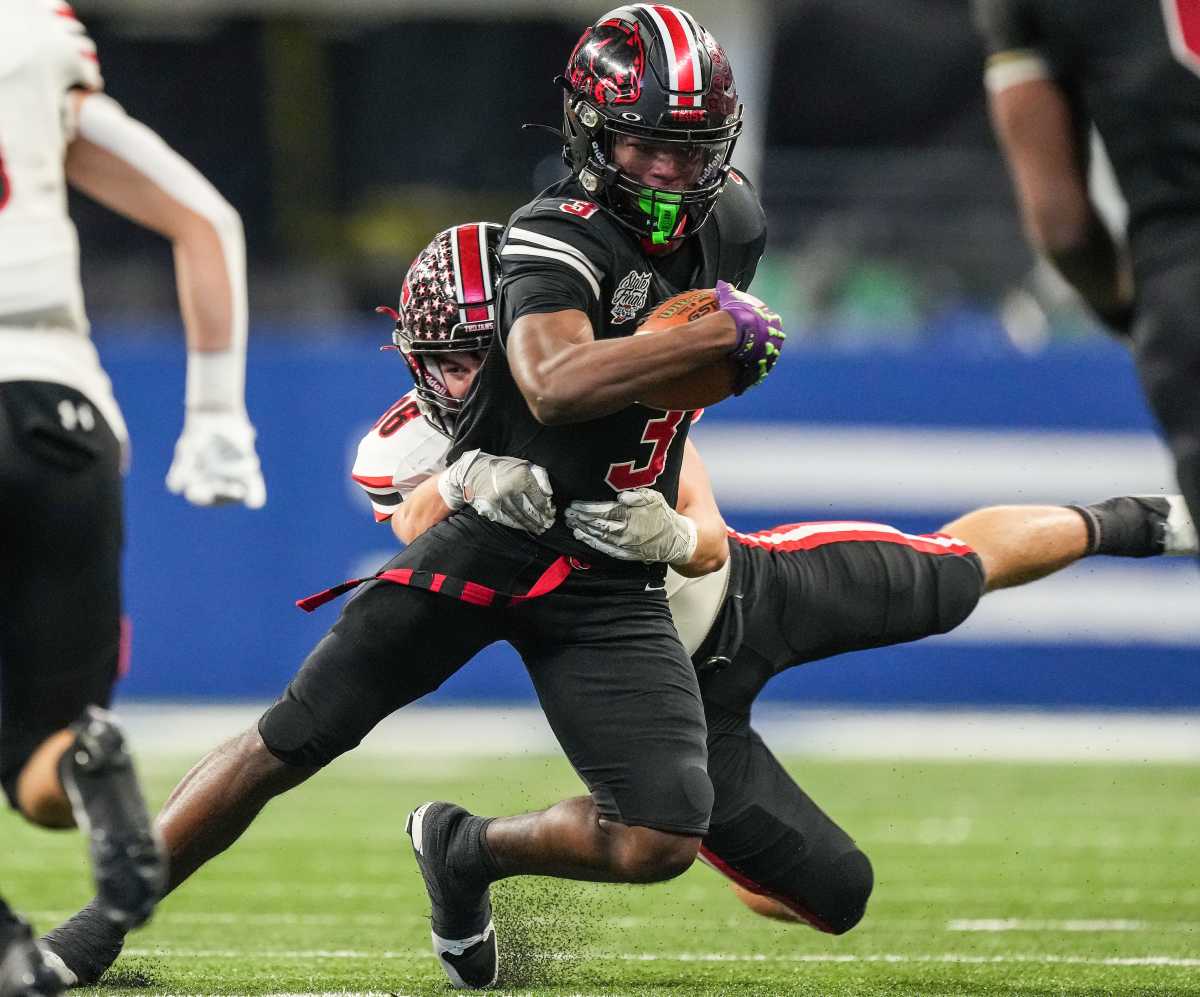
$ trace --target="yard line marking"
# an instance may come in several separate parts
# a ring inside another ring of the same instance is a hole
[[[953,919],[947,922],[946,930],[958,932],[1002,932],[1019,931],[1082,932],[1124,932],[1157,931],[1191,933],[1200,931],[1200,922],[1160,922],[1132,919],[1077,919],[1055,920],[1011,918],[986,918],[982,919]]]
[[[1001,965],[1012,964],[1101,966],[1106,967],[1161,967],[1200,968],[1200,958],[1154,955],[1102,958],[1046,954],[983,955],[943,953],[913,955],[886,953],[856,955],[813,953],[787,954],[688,952],[670,954],[585,952],[579,955],[549,954],[549,958],[580,962],[612,960],[627,962],[852,964],[856,963]],[[125,949],[125,955],[147,957],[322,959],[432,959],[429,950],[385,951],[372,952],[346,949],[322,950],[284,950],[148,948]]]
[[[241,913],[232,912],[174,912],[161,915],[181,924],[212,925],[239,924],[297,926],[319,926],[344,924],[361,925],[387,925],[407,921],[428,920],[428,916],[400,913],[395,915],[362,913],[352,914]],[[33,911],[28,915],[36,921],[58,922],[69,918],[74,912],[59,911]]]

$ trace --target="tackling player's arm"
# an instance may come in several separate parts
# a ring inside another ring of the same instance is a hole
[[[1034,248],[1045,255],[1099,317],[1116,332],[1126,334],[1132,315],[1132,277],[1128,260],[1097,213],[1088,193],[1086,148],[1081,138],[1076,111],[1066,91],[1055,81],[1052,68],[1039,50],[1036,23],[1018,0],[975,0],[976,21],[990,52],[985,76],[991,121],[1009,169],[1027,237]]]
[[[716,502],[709,477],[695,445],[688,439],[685,444],[676,511],[694,521],[697,532],[697,546],[692,556],[686,563],[673,566],[679,574],[689,577],[697,577],[721,569],[728,559],[729,553],[727,528]]]
[[[390,525],[395,536],[406,545],[410,543],[419,535],[450,516],[452,511],[439,494],[438,481],[445,470],[422,481],[399,505],[390,517]]]
[[[561,311],[523,315],[514,322],[507,339],[507,355],[514,379],[536,420],[546,425],[573,423],[601,417],[630,406],[652,388],[730,355],[740,339],[736,325],[728,312],[719,311],[680,327],[649,335],[596,341],[590,320],[583,310],[569,309]]]
[[[194,167],[171,149],[156,133],[128,116],[116,102],[100,92],[77,90],[70,95],[75,134],[68,147],[65,168],[70,184],[113,211],[167,238],[172,243],[178,292],[188,348],[185,424],[167,480],[169,488],[201,506],[236,500],[256,509],[265,503],[265,490],[244,401],[247,312],[244,238],[239,214]]]

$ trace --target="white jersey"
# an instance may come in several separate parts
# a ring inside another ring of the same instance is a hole
[[[125,439],[124,425],[90,338],[80,282],[78,237],[68,213],[64,158],[76,130],[68,95],[73,88],[100,90],[103,84],[95,46],[67,3],[56,0],[0,0],[0,199],[0,381],[39,380],[66,384],[84,393],[99,407],[119,437]]]
[[[363,488],[370,500],[376,521],[387,521],[410,492],[424,481],[444,469],[452,441],[431,426],[420,412],[414,391],[407,394],[389,408],[360,442],[352,474],[353,480]],[[694,654],[711,628],[723,603],[729,579],[729,565],[727,561],[722,569],[699,578],[686,578],[668,567],[666,582],[667,595],[674,622],[688,655]]]
[[[421,413],[416,398],[415,391],[411,391],[396,402],[384,413],[360,443],[352,473],[353,480],[363,488],[369,498],[377,521],[388,520],[403,500],[423,481],[444,469],[452,441],[428,422]]]

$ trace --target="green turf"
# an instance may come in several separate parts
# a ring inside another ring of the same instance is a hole
[[[791,766],[803,785],[854,834],[873,860],[878,884],[867,916],[861,926],[842,938],[768,922],[741,908],[718,875],[700,865],[670,884],[653,887],[580,886],[541,879],[505,882],[494,891],[506,969],[501,993],[609,995],[786,995],[1200,994],[1200,770],[1198,766],[801,762]],[[131,937],[124,955],[97,994],[235,994],[365,992],[428,995],[449,992],[428,950],[427,902],[402,828],[406,811],[427,798],[450,798],[484,814],[535,808],[579,791],[573,775],[561,760],[537,758],[435,761],[374,758],[345,758],[315,780],[272,805],[240,843],[169,898],[150,927]],[[32,831],[8,816],[1,827],[0,882],[9,899],[46,929],[89,897],[79,838]],[[188,764],[182,758],[146,766],[153,795],[160,800]],[[1006,931],[960,930],[987,919],[1016,919]]]

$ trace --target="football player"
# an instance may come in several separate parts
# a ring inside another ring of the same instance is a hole
[[[47,827],[81,826],[88,834],[101,911],[124,931],[149,917],[165,877],[164,857],[154,839],[121,729],[106,710],[122,657],[119,569],[122,541],[121,472],[126,429],[90,337],[80,286],[77,235],[66,211],[66,183],[171,240],[189,349],[185,423],[167,484],[201,506],[232,501],[261,506],[265,494],[242,397],[245,327],[244,247],[238,215],[194,169],[105,95],[95,46],[67,3],[56,0],[13,0],[4,4],[0,48],[0,541],[5,612],[0,615],[0,783],[11,805],[32,823]],[[57,989],[21,921],[0,902],[0,993],[47,994]]]
[[[559,516],[539,535],[502,527],[467,506],[417,537],[351,600],[257,727],[208,754],[172,793],[159,822],[171,856],[170,887],[236,840],[270,798],[298,784],[356,744],[380,719],[436,688],[485,646],[506,639],[520,651],[563,749],[591,792],[538,813],[490,820],[438,801],[413,810],[408,825],[431,899],[434,950],[452,984],[477,987],[491,984],[499,969],[488,887],[497,878],[527,874],[616,882],[650,882],[676,876],[692,864],[706,832],[712,803],[703,714],[695,672],[673,626],[665,595],[665,567],[607,558],[576,538]],[[471,308],[444,319],[448,327],[494,318],[499,349],[489,351],[463,410],[449,460],[465,495],[489,484],[458,461],[479,451],[543,465],[559,500],[604,500],[627,488],[649,488],[674,503],[691,413],[654,411],[636,403],[646,392],[729,356],[737,372],[736,390],[743,392],[770,374],[784,343],[778,316],[743,291],[753,278],[765,239],[762,209],[750,184],[728,164],[742,123],[732,72],[722,47],[687,12],[667,5],[632,4],[615,10],[587,29],[569,58],[564,83],[564,148],[572,174],[513,215],[503,240],[504,279],[494,286],[482,252],[470,276]],[[674,293],[696,287],[716,287],[719,310],[682,327],[635,338],[637,320]],[[90,920],[65,958],[81,980],[112,955],[111,939],[93,938]]]
[[[845,652],[906,642],[952,630],[970,615],[982,594],[1044,578],[1083,557],[1099,554],[1133,557],[1197,553],[1196,532],[1180,496],[1117,498],[1091,506],[1006,506],[974,510],[929,535],[910,535],[885,524],[841,521],[787,524],[748,534],[726,529],[699,454],[687,443],[676,510],[657,491],[625,490],[614,500],[572,503],[563,512],[577,539],[614,558],[670,565],[665,581],[671,616],[698,673],[708,730],[708,769],[716,799],[700,857],[729,878],[738,896],[757,913],[841,934],[863,917],[873,881],[870,863],[848,835],[811,800],[782,767],[749,723],[752,705],[769,678],[788,668]],[[450,246],[464,235],[482,239],[483,225],[441,232],[418,258],[405,281],[395,335],[417,387],[386,411],[360,443],[352,476],[367,492],[377,520],[389,520],[398,538],[408,543],[466,501],[491,520],[533,531],[547,496],[540,467],[480,453],[445,469],[450,436],[492,328],[449,332],[436,319],[465,306],[455,289],[464,285]],[[464,469],[491,488],[478,493],[459,481]],[[413,285],[427,289],[419,302],[409,296]]]
[[[1200,332],[1195,321],[1200,309],[1200,38],[1200,7],[1192,0],[973,0],[975,17],[988,51],[986,82],[994,129],[1007,160],[1029,241],[1047,256],[1110,329],[1130,338],[1143,389],[1174,456],[1179,484],[1194,520],[1200,517]],[[1102,138],[1129,210],[1127,249],[1110,235],[1088,195],[1088,124],[1093,124]]]

